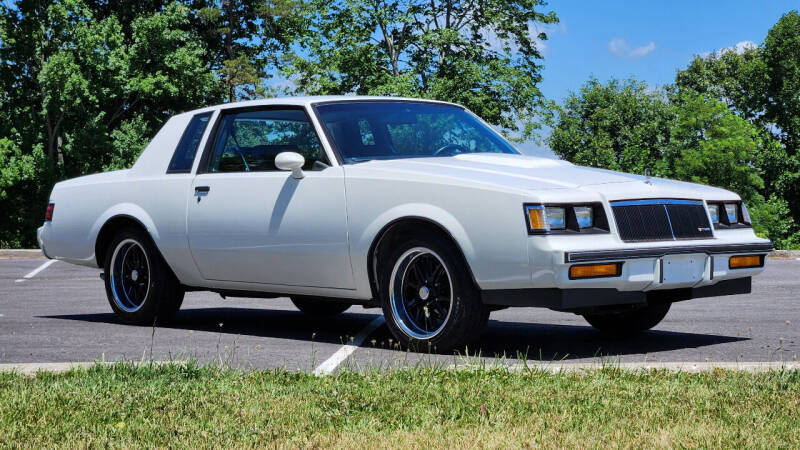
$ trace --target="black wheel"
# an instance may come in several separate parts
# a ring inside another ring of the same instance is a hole
[[[381,302],[388,328],[400,343],[413,350],[437,352],[445,352],[455,349],[464,349],[479,338],[488,320],[489,310],[482,303],[479,293],[471,279],[467,265],[453,245],[438,236],[428,234],[411,238],[393,248],[379,266],[379,281]]]
[[[165,262],[147,234],[135,228],[127,228],[118,233],[109,246],[105,260],[105,288],[110,305],[119,318],[127,324],[151,325],[164,323],[171,320],[182,304],[184,292],[175,276]]]
[[[300,311],[310,316],[317,317],[330,317],[341,313],[347,310],[351,305],[351,304],[333,299],[310,297],[304,297],[294,296],[290,298],[292,302]]]
[[[631,336],[653,328],[661,322],[667,314],[670,308],[671,303],[659,303],[646,306],[643,308],[629,311],[591,314],[584,314],[583,316],[590,325],[603,333],[615,336]]]

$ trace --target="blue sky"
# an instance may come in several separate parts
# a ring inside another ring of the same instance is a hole
[[[783,14],[793,9],[800,9],[800,1],[769,0],[683,1],[656,2],[648,0],[630,1],[592,1],[564,0],[550,2],[545,9],[554,11],[561,21],[559,25],[544,27],[549,39],[545,42],[543,82],[539,85],[545,97],[561,102],[569,91],[575,91],[592,75],[603,81],[612,78],[627,78],[633,76],[655,86],[673,82],[677,70],[685,68],[695,55],[708,53],[749,41],[755,44],[762,43],[768,31]],[[546,149],[530,144],[520,146],[534,154],[549,153]]]

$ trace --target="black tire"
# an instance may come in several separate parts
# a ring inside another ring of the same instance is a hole
[[[635,335],[650,329],[659,324],[667,314],[671,305],[670,303],[660,303],[649,305],[643,308],[630,311],[620,312],[589,314],[582,315],[588,323],[596,329],[606,334],[619,337],[626,337]]]
[[[296,307],[305,314],[314,317],[330,317],[342,313],[352,306],[350,303],[342,302],[335,299],[331,299],[315,297],[306,297],[294,296],[290,299]]]
[[[172,319],[179,309],[183,301],[184,291],[176,277],[163,259],[149,236],[144,231],[134,228],[124,228],[112,240],[107,250],[104,267],[105,275],[105,286],[108,300],[114,312],[124,323],[140,325],[153,325],[166,323]]]
[[[478,340],[488,320],[490,310],[482,304],[479,292],[472,281],[468,266],[452,243],[436,234],[425,233],[402,240],[400,244],[393,246],[379,262],[378,268],[380,301],[388,328],[401,345],[415,351],[444,353],[454,350],[472,350],[469,346]],[[428,273],[417,273],[417,266],[423,271]]]

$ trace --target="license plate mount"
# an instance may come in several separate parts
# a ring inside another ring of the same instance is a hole
[[[688,287],[696,284],[703,279],[706,265],[707,255],[703,254],[689,254],[685,255],[667,255],[660,259],[661,275],[661,284],[676,287]]]

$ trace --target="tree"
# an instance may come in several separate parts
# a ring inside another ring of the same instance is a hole
[[[535,31],[542,24],[558,23],[555,14],[538,12],[541,1],[474,0],[470,1],[448,0],[310,0],[295,16],[306,32],[301,41],[301,49],[294,54],[292,64],[287,65],[287,74],[297,83],[297,90],[311,94],[344,94],[401,95],[446,100],[463,104],[491,123],[509,130],[520,130],[525,137],[531,136],[539,126],[535,119],[541,112],[545,102],[537,86],[541,79],[541,54],[538,42],[547,39],[545,32]]]
[[[221,84],[210,68],[205,48],[190,27],[188,8],[178,3],[169,3],[157,12],[142,14],[123,25],[114,13],[100,14],[81,0],[37,1],[18,2],[15,9],[0,5],[0,82],[4,98],[0,136],[14,143],[15,151],[6,149],[8,163],[27,168],[32,164],[51,167],[51,172],[20,170],[28,176],[33,173],[44,187],[39,190],[15,190],[26,200],[17,208],[7,210],[23,218],[19,224],[41,219],[41,209],[46,200],[52,180],[130,166],[148,141],[172,114],[219,101],[222,93]],[[27,182],[25,177],[6,176],[4,188],[14,191],[17,183]],[[35,241],[35,227],[25,229],[20,243],[31,246]]]
[[[36,237],[31,235],[41,223],[43,218],[46,198],[52,181],[52,165],[43,152],[41,146],[34,149],[32,153],[25,154],[13,140],[6,138],[0,138],[0,211],[4,211],[0,216],[0,248],[17,247],[30,244],[31,239]],[[40,202],[35,202],[36,199],[45,199]]]
[[[576,93],[570,94],[563,105],[557,109],[557,118],[548,141],[554,152],[565,159],[580,164],[641,174],[645,168],[651,168],[655,175],[717,186],[739,193],[750,207],[756,231],[772,239],[779,248],[800,243],[800,234],[796,233],[796,224],[789,214],[787,202],[764,183],[763,174],[773,170],[767,165],[775,163],[782,147],[757,126],[738,116],[724,102],[689,89],[652,89],[638,80],[612,80],[604,84],[592,78]]]
[[[649,167],[655,175],[669,175],[671,169],[664,157],[671,140],[670,129],[674,119],[674,112],[664,91],[650,89],[646,83],[633,79],[621,81],[611,80],[604,84],[593,78],[581,87],[578,93],[570,93],[562,107],[557,108],[557,118],[547,142],[556,155],[578,164],[642,174]]]
[[[670,154],[667,158],[673,168],[673,176],[679,179],[726,188],[737,192],[747,203],[760,202],[762,199],[759,192],[763,190],[764,184],[755,165],[757,154],[763,143],[760,141],[758,129],[742,118],[732,113],[726,104],[698,93],[685,92],[672,101],[677,104],[674,110],[676,115],[671,132]]]
[[[764,197],[784,199],[793,217],[800,217],[800,50],[800,16],[796,10],[784,15],[770,30],[763,44],[740,53],[731,50],[694,59],[688,67],[677,74],[676,81],[677,89],[696,91],[725,102],[733,112],[759,127],[760,138],[764,143],[756,158],[755,164],[765,182]]]
[[[256,0],[191,0],[190,3],[195,12],[194,18],[201,37],[213,54],[212,67],[224,82],[226,89],[227,101],[232,102],[242,99],[252,99],[266,96],[270,93],[263,81],[271,76],[281,61],[280,56],[287,51],[297,31],[291,14],[298,6],[298,0],[274,0],[270,1]]]

